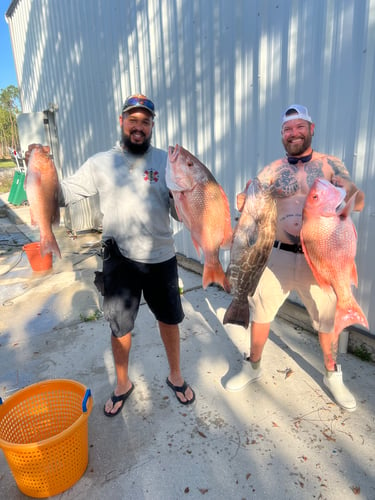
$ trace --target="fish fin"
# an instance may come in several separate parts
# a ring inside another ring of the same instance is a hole
[[[329,291],[332,290],[332,287],[330,283],[322,278],[319,272],[312,266],[310,266],[311,270],[316,281],[320,288],[325,291]]]
[[[365,315],[362,310],[358,303],[357,303],[353,297],[353,300],[350,307],[343,309],[337,306],[335,317],[335,333],[339,333],[347,327],[354,324],[359,324],[363,326],[368,329],[369,325]]]
[[[259,228],[258,224],[254,223],[253,223],[248,227],[247,232],[247,243],[249,247],[254,246],[256,243],[258,239],[259,235]]]
[[[228,307],[224,315],[223,324],[227,324],[227,323],[239,325],[246,329],[248,328],[250,320],[250,315],[249,306],[247,302],[242,303],[235,300],[233,300]]]
[[[197,254],[199,258],[201,254],[201,250],[199,245],[196,240],[192,237],[192,241],[197,253]]]
[[[178,203],[177,205],[176,200],[173,196],[175,203],[175,208],[177,216],[180,222],[183,222],[183,219],[179,209]],[[172,193],[173,195],[173,192]]]
[[[220,263],[219,262],[217,266],[210,266],[204,265],[203,272],[202,285],[205,290],[211,283],[215,283],[220,285],[226,292],[230,293],[230,285],[228,280],[226,276]]]
[[[358,236],[356,228],[353,222],[352,222],[354,234],[356,241],[358,240]]]
[[[351,272],[351,283],[356,287],[358,287],[358,277],[357,270],[355,262],[353,262],[353,264]]]
[[[232,243],[233,231],[231,224],[231,217],[229,203],[227,196],[223,188],[219,185],[220,190],[224,201],[224,233],[222,242],[220,246],[223,249],[229,249]]]

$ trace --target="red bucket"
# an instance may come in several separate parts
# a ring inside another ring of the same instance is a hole
[[[40,272],[47,271],[52,268],[52,253],[49,253],[43,256],[41,255],[40,246],[40,242],[35,242],[24,245],[23,247],[33,271]]]

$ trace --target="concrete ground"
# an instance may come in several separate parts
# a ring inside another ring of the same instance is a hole
[[[86,233],[73,240],[62,227],[56,232],[63,259],[54,262],[52,271],[41,275],[33,273],[21,245],[38,238],[38,233],[29,226],[28,207],[9,207],[3,194],[0,224],[0,395],[4,400],[23,387],[42,380],[64,378],[77,380],[92,390],[94,405],[89,421],[89,463],[86,471],[77,484],[55,498],[80,500],[119,499],[151,500],[203,499],[207,500],[278,499],[375,499],[374,447],[375,443],[375,365],[348,354],[341,354],[340,359],[347,384],[357,397],[358,407],[355,413],[344,412],[334,404],[322,384],[323,365],[317,337],[305,328],[306,319],[295,306],[274,321],[263,359],[264,377],[239,393],[229,393],[222,388],[221,379],[239,368],[243,353],[248,351],[249,332],[240,327],[222,324],[222,319],[231,297],[214,285],[203,291],[200,276],[181,267],[180,274],[184,284],[183,303],[186,317],[181,327],[182,372],[196,392],[196,402],[191,406],[181,406],[165,383],[168,370],[156,323],[146,305],[142,305],[134,333],[130,373],[136,387],[121,414],[111,420],[103,415],[103,405],[115,384],[108,326],[100,314],[101,303],[93,283],[94,271],[102,267],[98,251],[99,233]],[[2,452],[0,458],[0,498],[19,500],[27,497],[19,491]]]

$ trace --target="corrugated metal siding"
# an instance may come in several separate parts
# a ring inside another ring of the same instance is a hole
[[[212,171],[227,193],[233,209],[236,194],[261,167],[283,154],[280,138],[280,115],[288,104],[299,102],[308,106],[316,124],[314,148],[335,155],[344,160],[355,181],[366,193],[367,203],[364,211],[354,216],[359,235],[358,264],[360,287],[356,295],[375,330],[375,308],[371,307],[375,268],[371,263],[374,244],[375,198],[373,184],[375,164],[374,151],[375,103],[373,96],[375,85],[375,0],[147,0],[63,0],[21,0],[12,2],[8,13],[24,112],[44,110],[51,102],[59,105],[58,120],[62,165],[65,175],[70,174],[91,154],[110,147],[118,135],[117,117],[123,100],[130,93],[141,91],[154,98],[158,109],[153,144],[163,148],[178,143],[195,153]],[[190,257],[197,258],[189,234],[175,223],[177,250]],[[228,262],[228,251],[221,256],[225,266]]]

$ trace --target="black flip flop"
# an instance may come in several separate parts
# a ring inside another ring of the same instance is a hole
[[[195,400],[195,394],[192,388],[184,381],[183,385],[181,386],[176,386],[171,383],[167,376],[166,382],[169,387],[173,390],[179,403],[183,404],[184,405],[188,405],[192,404]],[[187,399],[185,394],[186,390],[190,387],[191,390],[193,394],[193,398],[191,400],[187,400],[184,402],[177,396],[177,392],[178,392],[182,393],[185,397]]]
[[[126,400],[134,390],[134,384],[132,384],[132,387],[125,393],[121,395],[117,396],[113,393],[112,392],[111,399],[113,405],[112,409],[116,403],[121,402],[123,402],[122,403],[116,412],[112,413],[110,412],[106,412],[105,407],[105,405],[103,410],[105,415],[108,417],[113,417],[115,416],[122,410]]]

